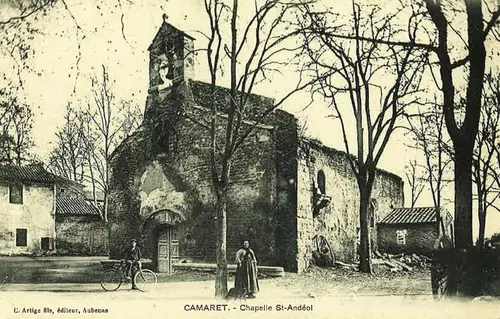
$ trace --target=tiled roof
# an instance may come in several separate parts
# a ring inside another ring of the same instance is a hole
[[[43,166],[39,165],[18,166],[12,165],[0,165],[0,180],[15,181],[25,181],[47,183],[54,183],[58,180],[57,176],[50,173],[43,168]]]
[[[38,164],[23,166],[7,165],[0,165],[0,181],[23,182],[33,182],[42,183],[63,185],[74,189],[78,189],[83,188],[83,185],[73,181],[53,174],[47,171],[43,166]]]
[[[59,197],[56,201],[56,214],[65,215],[99,215],[99,211],[93,205],[82,198]]]
[[[436,222],[436,211],[435,207],[418,207],[416,208],[397,208],[392,211],[379,222],[381,224],[401,224],[424,223],[429,223]],[[451,216],[448,212],[443,209],[442,213],[446,214],[451,221]]]

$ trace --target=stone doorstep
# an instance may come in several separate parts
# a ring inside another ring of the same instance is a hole
[[[173,265],[174,270],[202,271],[206,271],[210,272],[215,271],[217,267],[216,264],[206,263],[177,263]],[[258,272],[271,277],[283,277],[285,274],[283,267],[263,266],[258,266]],[[115,264],[119,262],[119,260],[104,260],[106,261],[101,261],[101,265],[105,268],[110,268]],[[149,259],[140,260],[144,268],[149,268],[153,266],[153,261]],[[230,274],[234,274],[236,270],[236,264],[228,264],[228,271]]]

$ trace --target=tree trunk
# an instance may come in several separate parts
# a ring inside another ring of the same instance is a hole
[[[455,227],[455,247],[462,249],[472,246],[472,168],[472,147],[464,147],[455,143]]]
[[[215,296],[218,298],[225,298],[227,293],[227,258],[226,254],[227,238],[227,214],[226,210],[227,202],[227,188],[224,188],[218,192],[216,206],[216,230],[217,234],[216,236],[217,240],[216,255],[217,267],[215,285]]]
[[[473,181],[476,187],[478,201],[477,202],[477,210],[479,225],[479,231],[477,243],[477,247],[483,247],[484,243],[485,235],[486,211],[486,205],[487,207],[485,192],[483,192],[483,183],[481,171],[481,167],[480,162],[481,152],[473,156],[480,158],[478,160],[474,160],[473,165],[473,171],[474,179]],[[481,148],[481,143],[478,147]],[[486,169],[486,166],[483,168]]]
[[[485,237],[485,233],[486,215],[486,211],[484,203],[482,199],[478,201],[478,211],[479,229],[478,242],[478,246],[481,247],[484,245]]]
[[[360,204],[359,208],[360,226],[360,245],[359,249],[360,263],[360,271],[366,273],[372,273],[371,251],[370,242],[369,217],[370,218],[368,211],[370,198],[370,191],[369,187],[365,184],[360,183]]]
[[[456,247],[460,249],[467,248],[472,246],[472,205],[473,201],[472,196],[472,162],[474,146],[478,128],[482,103],[482,96],[486,54],[484,39],[482,5],[482,1],[475,1],[470,0],[465,1],[467,14],[469,55],[470,59],[469,66],[469,76],[466,97],[466,114],[459,134],[450,132],[450,128],[447,122],[448,131],[453,140],[456,159],[455,164],[455,235]]]
[[[109,201],[109,197],[106,191],[104,194],[104,201],[103,206],[104,204],[103,211],[103,219],[106,224],[108,221],[108,211]]]

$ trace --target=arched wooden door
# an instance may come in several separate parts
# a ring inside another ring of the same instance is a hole
[[[157,229],[157,238],[156,257],[157,271],[161,273],[167,273],[171,274],[173,271],[173,264],[179,261],[179,244],[176,230],[171,226],[162,226]]]

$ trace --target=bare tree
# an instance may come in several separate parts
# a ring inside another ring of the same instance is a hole
[[[33,114],[29,105],[25,104],[20,101],[18,97],[7,93],[1,93],[0,96],[0,153],[2,163],[6,163],[20,165],[31,162],[32,156],[29,151],[34,144],[32,137]]]
[[[87,164],[86,159],[87,149],[84,138],[84,128],[85,124],[83,115],[71,104],[68,104],[64,118],[64,125],[56,134],[56,145],[50,154],[48,169],[58,175],[74,181],[80,183],[84,182]]]
[[[106,67],[102,64],[102,74],[100,78],[92,77],[92,103],[88,103],[87,108],[84,112],[82,119],[81,132],[83,132],[83,136],[86,161],[87,168],[86,177],[87,182],[91,185],[94,201],[94,205],[100,209],[102,219],[106,222],[108,221],[109,188],[110,184],[109,176],[111,156],[114,150],[124,138],[131,134],[139,126],[139,119],[141,115],[136,104],[128,101],[123,102],[117,99],[113,92],[113,88]],[[102,193],[102,206],[98,204],[98,199]]]
[[[6,0],[2,2],[2,16],[0,19],[0,55],[9,62],[14,75],[13,79],[2,69],[3,79],[7,81],[6,86],[18,88],[23,88],[25,80],[24,77],[25,73],[41,75],[41,71],[35,69],[35,64],[32,62],[38,51],[37,42],[47,35],[48,31],[45,23],[56,17],[61,12],[53,9],[59,7],[63,7],[68,15],[72,17],[76,25],[77,35],[79,42],[78,48],[80,53],[81,28],[77,24],[65,0]],[[79,63],[79,57],[74,64],[78,67]]]
[[[227,230],[227,211],[228,189],[231,179],[231,168],[235,154],[247,138],[260,123],[286,100],[295,93],[310,85],[310,82],[298,80],[296,85],[285,94],[283,98],[263,109],[254,109],[247,103],[257,84],[268,79],[269,74],[279,72],[280,68],[292,61],[299,46],[293,39],[299,32],[285,28],[299,1],[258,0],[254,2],[253,11],[243,12],[239,10],[239,0],[231,0],[230,4],[220,0],[204,0],[205,7],[210,27],[210,33],[206,35],[208,41],[206,55],[211,81],[211,97],[206,106],[210,111],[210,119],[203,124],[210,133],[210,165],[215,199],[217,243],[216,251],[217,267],[215,293],[216,297],[224,297],[227,292],[227,259],[226,252]],[[230,88],[221,90],[218,85],[225,73],[229,78]],[[229,66],[226,71],[224,65],[227,58]],[[216,100],[222,90],[224,97]]]
[[[437,37],[437,42],[431,50],[437,54],[441,79],[441,90],[443,94],[443,109],[447,130],[453,142],[455,182],[455,243],[458,248],[465,248],[472,245],[472,169],[474,145],[478,131],[482,102],[483,83],[485,71],[486,52],[485,42],[495,25],[500,15],[500,2],[495,10],[491,10],[486,6],[491,15],[486,21],[482,1],[467,0],[463,2],[467,19],[467,29],[466,56],[452,63],[449,36],[449,30],[453,27],[447,13],[457,11],[456,3],[445,3],[441,1],[425,0],[427,12],[436,29]],[[463,122],[459,123],[456,116],[456,93],[452,71],[468,63],[467,86],[465,100],[465,112]]]
[[[486,41],[491,35],[496,41],[500,41],[500,34],[497,26],[497,22],[500,15],[500,4],[496,3],[493,8],[486,2],[478,0],[449,1],[439,0],[423,0],[419,2],[407,2],[406,8],[412,8],[411,17],[424,17],[430,24],[421,24],[418,30],[418,38],[412,37],[410,33],[406,39],[397,38],[389,39],[378,39],[373,37],[354,34],[347,35],[333,32],[329,35],[352,40],[358,40],[383,44],[390,46],[413,47],[433,53],[437,61],[431,64],[431,72],[435,68],[439,69],[440,78],[435,78],[437,86],[442,93],[443,103],[443,111],[447,130],[453,142],[455,184],[455,243],[458,248],[466,248],[472,245],[472,160],[475,141],[479,125],[486,57]],[[455,89],[457,73],[452,71],[465,67],[467,64],[467,71],[465,97],[465,107],[461,121],[457,113],[457,102],[459,98],[459,91]],[[466,22],[458,26],[456,22],[461,23],[457,16],[465,17]],[[462,52],[466,54],[453,61],[452,57]]]
[[[76,54],[74,58],[74,62],[68,72],[69,76],[74,78],[73,93],[76,93],[77,84],[80,77],[80,65],[82,60],[83,44],[88,35],[87,23],[81,23],[80,18],[74,14],[80,4],[64,0],[1,0],[0,4],[2,12],[0,19],[0,56],[7,59],[15,75],[13,77],[3,70],[0,71],[3,75],[0,79],[5,80],[8,87],[23,87],[25,81],[24,77],[25,73],[29,72],[34,75],[42,76],[43,71],[36,68],[33,58],[37,55],[40,48],[38,44],[48,36],[55,34],[66,36],[72,40],[76,40]],[[107,10],[107,6],[97,5],[97,9],[102,11],[101,15],[106,14],[110,15],[110,20],[119,15],[122,36],[125,42],[130,45],[125,35],[124,12],[124,5],[133,6],[133,1],[111,0],[117,10]],[[72,32],[68,33],[66,29],[57,34],[58,28],[62,23],[65,28],[69,27]],[[94,33],[102,26],[93,24],[90,28]]]
[[[498,172],[500,169],[498,158],[500,145],[499,146],[500,112],[499,96],[500,92],[500,80],[497,74],[495,77],[487,73],[486,80],[487,85],[485,91],[484,105],[481,111],[481,117],[476,142],[472,166],[473,178],[476,187],[477,207],[479,226],[478,246],[483,246],[485,238],[486,219],[488,208],[492,208],[499,210],[495,203],[500,195],[500,186],[498,176]]]
[[[425,161],[422,167],[424,171],[423,176],[430,190],[434,206],[437,212],[437,230],[440,235],[445,234],[444,223],[439,213],[444,203],[443,192],[444,188],[449,184],[449,180],[446,178],[450,171],[453,162],[453,158],[451,142],[446,134],[445,129],[444,117],[440,106],[436,101],[419,108],[417,115],[408,119],[408,128],[412,132],[413,136],[411,147],[421,151],[424,157]]]
[[[0,20],[0,26],[11,27],[9,26],[17,21],[25,20],[39,13],[43,13],[53,5],[57,0],[31,0],[27,1],[7,0],[2,4],[7,5],[14,11],[11,15],[4,20]]]
[[[303,27],[305,45],[310,61],[310,68],[320,80],[314,89],[314,93],[319,93],[329,101],[339,122],[350,166],[357,182],[359,193],[360,250],[360,271],[371,273],[372,269],[370,248],[369,205],[376,172],[376,168],[390,138],[398,126],[397,121],[405,114],[405,110],[409,105],[419,103],[420,82],[427,57],[426,53],[417,50],[413,47],[384,46],[375,41],[369,42],[360,40],[363,36],[386,42],[398,34],[393,25],[394,15],[383,14],[379,6],[366,7],[368,14],[363,15],[360,5],[352,3],[352,23],[339,27],[333,25],[338,15],[328,11],[319,13],[306,6],[305,8],[308,19]],[[409,33],[415,38],[419,20],[415,19]],[[336,33],[349,35],[354,34],[355,41],[346,40],[339,36],[331,36]],[[350,133],[354,131],[354,138],[350,138]],[[385,81],[379,81],[382,76]],[[345,97],[346,102],[341,100]]]
[[[405,168],[406,168],[405,176],[409,186],[410,186],[411,206],[409,207],[414,208],[416,203],[418,200],[425,186],[422,180],[421,175],[419,171],[420,166],[416,160],[412,160]]]
[[[29,150],[34,144],[32,137],[33,114],[30,107],[25,104],[14,104],[13,113],[11,119],[11,129],[13,140],[12,148],[14,155],[14,164],[21,165],[24,163],[29,162],[30,158]]]
[[[93,98],[93,104],[89,105],[85,115],[89,125],[87,128],[85,138],[87,153],[87,160],[89,168],[91,185],[95,204],[97,204],[97,194],[100,190],[103,195],[103,203],[101,216],[106,223],[108,219],[109,174],[109,165],[111,157],[112,149],[117,144],[117,139],[118,129],[112,125],[115,97],[110,88],[109,77],[104,64],[102,67],[102,79],[97,79],[96,77],[92,78]]]
[[[499,107],[500,103],[500,80],[498,76],[493,76],[489,74],[486,79],[487,84],[489,93],[486,94],[487,102],[493,109],[491,113],[493,118],[499,115],[492,113],[500,113]],[[491,138],[487,139],[489,145],[488,149],[494,151],[494,158],[495,159],[491,160],[496,162],[492,165],[495,167],[500,168],[500,146],[498,141]],[[496,188],[500,190],[500,169],[491,169],[490,172],[492,177],[496,182]]]
[[[109,163],[111,155],[117,145],[125,138],[134,132],[139,125],[142,115],[137,104],[130,101],[117,100],[113,93],[113,89],[106,69],[103,65],[101,79],[95,76],[91,78],[92,89],[86,109],[82,109],[74,104],[69,103],[66,110],[64,126],[56,133],[56,145],[50,154],[49,169],[54,173],[91,187],[94,206],[98,208],[102,219],[107,223],[108,215],[109,177]],[[104,202],[100,204],[101,198]]]

